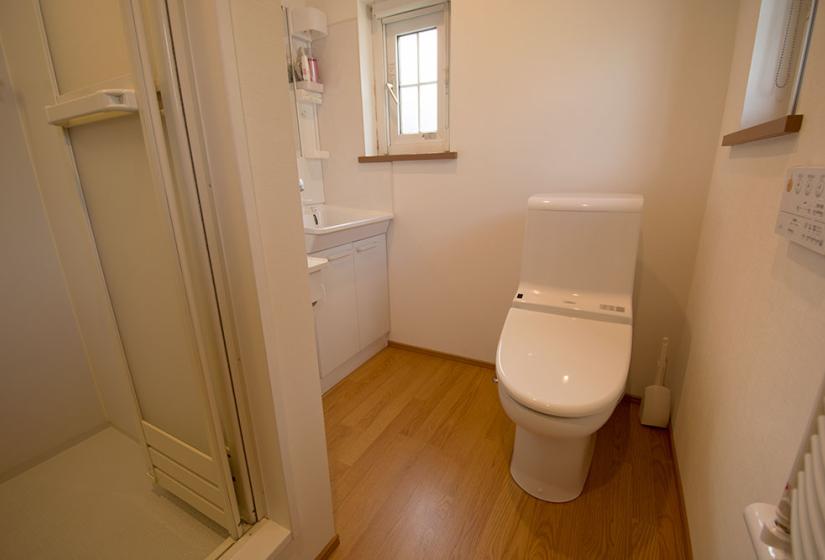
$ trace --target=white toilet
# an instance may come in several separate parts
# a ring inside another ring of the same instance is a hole
[[[606,422],[624,393],[630,358],[632,334],[632,298],[643,197],[629,194],[542,194],[529,197],[520,284],[500,336],[496,359],[499,395],[504,410],[517,426],[510,470],[514,480],[528,493],[547,502],[571,501],[580,495],[589,471],[597,430]]]

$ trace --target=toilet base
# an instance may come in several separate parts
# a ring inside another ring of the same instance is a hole
[[[582,492],[589,470],[595,445],[596,433],[583,437],[562,438],[537,435],[517,425],[513,453],[510,466],[511,476],[518,485],[529,494],[544,501],[553,502],[568,502],[578,497]]]

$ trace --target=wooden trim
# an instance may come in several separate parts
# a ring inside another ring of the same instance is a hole
[[[677,489],[680,501],[680,505],[679,509],[682,522],[682,527],[684,534],[684,541],[686,545],[685,555],[688,560],[693,560],[692,545],[690,537],[688,519],[686,510],[682,478],[680,472],[674,441],[671,422],[667,428],[668,436],[674,468]]]
[[[439,160],[453,160],[457,159],[458,153],[454,151],[447,151],[443,152],[414,154],[392,154],[368,156],[358,156],[358,163],[375,163],[401,161]]]
[[[797,133],[801,128],[804,115],[798,114],[789,115],[770,121],[725,135],[722,141],[722,146],[733,146],[764,139]]]
[[[335,534],[332,538],[319,553],[315,558],[315,560],[327,560],[337,548],[340,544],[340,538],[338,534]]]
[[[494,370],[497,368],[494,363],[464,357],[452,354],[429,349],[401,343],[390,340],[387,346],[397,348],[403,350],[425,354],[441,358],[460,362],[477,367]]]

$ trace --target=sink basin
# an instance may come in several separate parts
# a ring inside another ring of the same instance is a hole
[[[354,241],[385,233],[393,216],[391,212],[357,209],[323,204],[305,207],[303,217],[306,252],[312,253]]]
[[[307,255],[307,267],[309,272],[313,273],[318,271],[325,267],[328,262],[328,260],[324,258],[314,257]]]

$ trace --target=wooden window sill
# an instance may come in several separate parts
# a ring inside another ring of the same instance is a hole
[[[725,135],[722,141],[722,146],[733,146],[764,139],[787,135],[799,132],[803,119],[803,115],[799,114],[794,114],[783,117]]]
[[[400,161],[442,160],[452,160],[457,159],[458,154],[454,151],[448,151],[444,152],[429,153],[413,154],[404,154],[365,156],[358,156],[359,163],[376,163]]]

